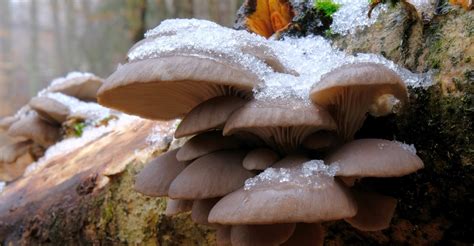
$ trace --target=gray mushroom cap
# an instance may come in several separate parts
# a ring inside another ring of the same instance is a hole
[[[215,57],[209,58],[190,55],[175,54],[168,56],[131,62],[119,67],[112,75],[107,78],[105,84],[100,89],[98,95],[99,101],[102,105],[145,118],[157,120],[168,120],[183,117],[199,104],[214,97],[223,96],[238,96],[246,98],[252,95],[251,91],[260,81],[257,75],[240,65],[223,58]]]
[[[249,152],[245,157],[243,161],[243,167],[247,169],[248,170],[264,170],[269,167],[276,162],[276,161],[280,159],[279,155],[275,152],[272,150],[268,148],[258,148]]]
[[[46,97],[35,97],[30,100],[29,105],[32,109],[36,111],[41,118],[47,121],[52,124],[63,123],[67,118],[70,113],[69,108],[65,105],[53,99]]]
[[[75,76],[72,78],[66,78],[62,83],[56,84],[51,85],[48,89],[48,91],[53,92],[57,92],[77,98],[83,101],[96,101],[97,93],[99,89],[103,84],[103,80],[96,76],[90,74],[86,74],[81,76]]]
[[[357,202],[358,206],[358,211],[356,215],[351,218],[347,218],[344,220],[354,227],[360,230],[365,231],[377,231],[387,229],[390,225],[391,220],[393,216],[397,204],[397,200],[395,198],[378,194],[377,193],[360,190],[353,190],[353,194]]]
[[[8,133],[11,137],[16,138],[30,139],[44,147],[48,147],[52,145],[58,141],[60,137],[59,128],[51,125],[45,121],[40,118],[36,113],[31,113],[17,121],[9,128]]]
[[[190,161],[205,155],[219,150],[236,149],[241,146],[241,142],[235,138],[231,136],[223,136],[221,131],[212,131],[204,133],[195,136],[186,142],[180,149],[177,153],[177,159],[181,161]]]
[[[310,94],[312,101],[318,105],[327,108],[336,120],[338,125],[337,130],[341,138],[347,140],[351,140],[356,132],[362,125],[369,111],[374,115],[379,116],[388,114],[394,112],[394,107],[407,101],[407,90],[404,83],[397,74],[383,65],[372,63],[361,63],[345,65],[323,76],[319,82],[313,85]]]
[[[176,130],[175,137],[178,138],[192,135],[215,129],[222,129],[225,123],[233,112],[237,109],[243,106],[247,101],[243,99],[235,96],[222,96],[218,97],[212,98],[200,104],[191,110],[183,119]]]
[[[260,225],[238,225],[232,226],[231,231],[231,242],[233,246],[246,246],[251,245],[268,246],[279,245],[289,239],[295,230],[295,226],[294,222],[289,224],[282,224]]]
[[[0,149],[0,162],[6,163],[10,163],[14,162],[17,158],[25,154],[30,149],[32,145],[32,141],[26,140],[28,141],[24,141],[11,144],[4,146],[3,145]]]
[[[134,188],[137,191],[145,195],[150,196],[157,197],[164,196],[168,196],[169,188],[172,182],[187,166],[188,162],[181,162],[176,159],[176,153],[179,151],[176,149],[163,154],[152,161],[145,166],[142,170],[136,177]]]
[[[352,217],[357,213],[357,206],[348,189],[332,177],[322,173],[318,174],[313,173],[309,174],[305,171],[304,166],[290,168],[271,169],[250,180],[246,180],[246,186],[223,197],[212,209],[209,216],[209,222],[224,224],[266,224],[302,222],[315,223]]]
[[[242,151],[223,150],[223,151],[214,152],[199,158],[193,162],[182,171],[171,184],[169,191],[169,196],[174,199],[203,199],[223,196],[243,186],[245,180],[255,175],[242,167],[242,161],[246,153]]]
[[[380,139],[360,139],[348,143],[339,148],[325,159],[325,163],[335,163],[340,168],[336,176],[349,177],[400,177],[414,172],[424,167],[423,163],[410,146],[397,142]]]
[[[0,130],[2,130],[7,131],[12,124],[18,120],[18,118],[14,116],[8,116],[0,119]]]

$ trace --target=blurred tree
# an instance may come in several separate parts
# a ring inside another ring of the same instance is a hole
[[[130,36],[132,41],[135,42],[141,40],[146,29],[146,22],[147,4],[147,0],[126,0],[126,18],[129,29]]]

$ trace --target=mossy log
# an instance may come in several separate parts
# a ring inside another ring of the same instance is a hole
[[[378,180],[365,178],[360,185],[375,187],[381,193],[395,197],[400,201],[390,228],[379,232],[362,232],[352,228],[344,222],[328,223],[324,225],[328,233],[325,244],[330,245],[350,244],[355,245],[401,244],[420,245],[472,245],[474,241],[474,165],[474,131],[473,127],[474,111],[474,12],[467,12],[459,8],[434,17],[428,25],[411,17],[401,7],[394,7],[379,16],[378,22],[372,26],[349,36],[331,36],[336,46],[350,53],[367,52],[380,54],[417,73],[433,71],[434,84],[425,88],[410,88],[410,104],[400,115],[380,118],[369,118],[358,136],[394,139],[416,145],[419,156],[424,160],[425,168],[415,174],[400,178]],[[175,245],[215,245],[215,237],[212,229],[196,225],[189,219],[189,213],[168,218],[163,214],[166,200],[142,196],[132,189],[135,175],[149,159],[165,150],[148,150],[145,139],[155,124],[147,121],[137,121],[132,125],[105,135],[74,152],[51,159],[40,169],[8,186],[0,197],[0,241],[7,244],[116,244]]]

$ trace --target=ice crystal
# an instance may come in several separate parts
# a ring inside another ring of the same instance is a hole
[[[177,127],[180,121],[181,120],[176,120],[166,123],[166,124],[162,122],[157,123],[152,129],[150,135],[147,136],[146,141],[150,149],[151,150],[162,149],[166,149],[173,140],[173,134]]]
[[[90,73],[87,73],[74,71],[69,73],[64,77],[62,77],[54,79],[50,84],[49,87],[55,87],[63,84],[68,81],[72,79],[84,77],[84,78],[88,77],[90,78],[94,77],[94,75]]]
[[[287,184],[299,187],[311,187],[317,189],[323,188],[327,183],[328,178],[332,179],[336,174],[339,169],[337,165],[327,165],[321,160],[312,160],[298,166],[289,168],[274,168],[270,167],[266,169],[258,175],[245,181],[244,190],[256,189],[263,186],[276,186],[279,184]]]
[[[403,149],[413,154],[414,155],[416,155],[417,151],[414,145],[415,144],[407,144],[402,142],[396,141],[392,141],[397,144]]]
[[[349,33],[353,34],[357,31],[367,26],[369,26],[375,23],[378,17],[381,12],[386,10],[386,6],[381,4],[375,8],[372,12],[371,18],[368,17],[369,6],[369,2],[366,0],[334,0],[334,2],[341,5],[339,10],[333,14],[333,22],[330,28],[335,33],[344,35]]]

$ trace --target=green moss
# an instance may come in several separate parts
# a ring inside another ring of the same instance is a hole
[[[325,16],[330,17],[336,12],[338,11],[341,5],[333,2],[332,0],[316,0],[314,3],[314,7],[319,11],[323,13]]]
[[[84,122],[80,122],[73,125],[73,127],[74,133],[76,137],[81,137],[83,133],[83,131],[86,125]]]

